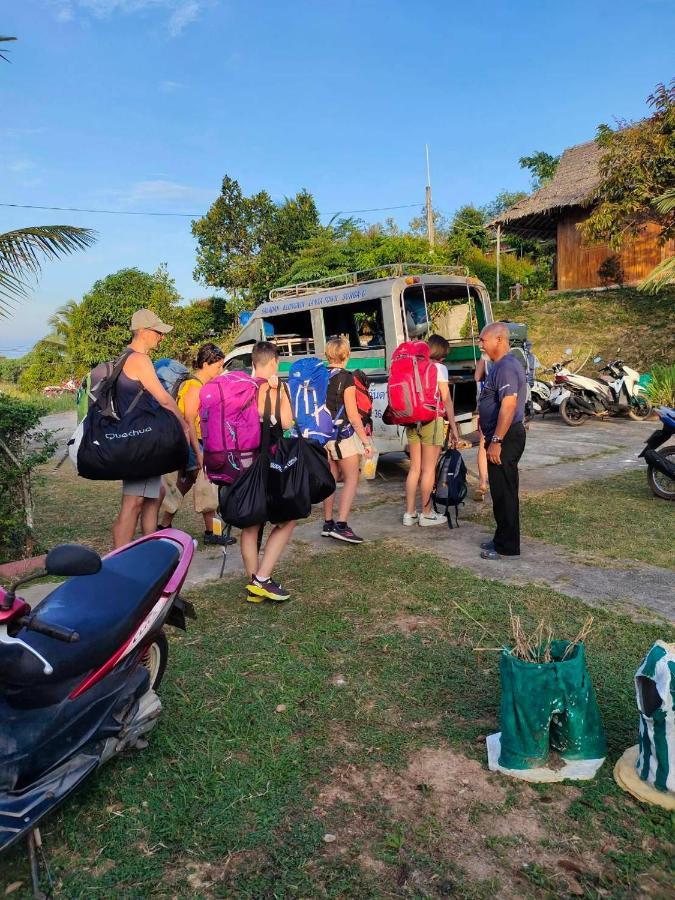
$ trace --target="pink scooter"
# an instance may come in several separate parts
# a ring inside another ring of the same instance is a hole
[[[101,558],[93,550],[79,545],[60,545],[49,552],[44,571],[18,581],[7,590],[0,588],[0,852],[26,836],[35,896],[43,896],[40,891],[39,838],[38,823],[80,785],[87,776],[121,750],[147,747],[146,735],[155,727],[162,708],[157,692],[167,664],[168,648],[164,625],[186,628],[186,617],[195,618],[193,607],[179,596],[194,554],[194,540],[182,531],[169,529],[143,537]],[[32,610],[16,594],[16,587],[44,574],[69,576]]]

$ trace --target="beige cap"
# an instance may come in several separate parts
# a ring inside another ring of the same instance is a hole
[[[135,332],[142,329],[147,329],[166,334],[173,330],[173,326],[165,324],[152,310],[144,308],[136,311],[133,315],[131,321],[131,330]]]

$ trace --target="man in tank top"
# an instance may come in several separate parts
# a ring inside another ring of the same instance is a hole
[[[132,339],[128,348],[131,352],[126,360],[117,384],[117,399],[121,416],[142,390],[139,404],[152,405],[153,400],[177,416],[189,442],[189,435],[187,425],[175,401],[162,385],[157,376],[149,354],[157,348],[164,336],[172,330],[172,326],[166,324],[150,309],[141,309],[134,313],[131,322]],[[143,534],[150,534],[157,530],[157,519],[163,493],[161,475],[143,480],[123,480],[122,505],[112,528],[114,548],[120,547],[133,539],[139,520]]]

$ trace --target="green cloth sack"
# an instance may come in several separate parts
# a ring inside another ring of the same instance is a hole
[[[606,753],[606,742],[595,694],[585,663],[585,651],[583,643],[576,644],[566,659],[562,659],[569,641],[551,641],[552,663],[527,662],[516,657],[507,649],[500,655],[501,697],[500,715],[501,723],[501,752],[498,765],[510,769],[528,769],[545,765],[550,750],[556,751],[566,760],[602,759]]]

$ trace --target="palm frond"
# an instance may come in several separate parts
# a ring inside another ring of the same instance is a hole
[[[23,300],[29,295],[29,279],[35,279],[41,270],[41,266],[45,259],[57,259],[63,256],[91,246],[96,241],[96,232],[89,229],[65,225],[27,227],[0,234],[0,317],[9,315],[10,299]]]
[[[675,256],[664,260],[655,267],[645,279],[638,285],[638,289],[643,292],[651,294],[655,294],[670,285],[675,285]]]
[[[14,41],[18,39],[15,37],[4,36],[0,36],[0,42]],[[0,59],[2,59],[9,62],[6,52],[0,51]]]
[[[661,215],[666,215],[675,209],[675,188],[669,189],[655,200],[653,205]]]

